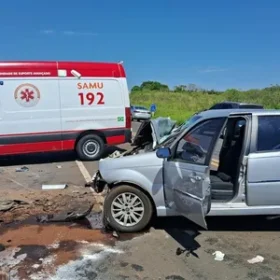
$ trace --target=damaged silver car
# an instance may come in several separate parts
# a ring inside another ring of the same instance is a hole
[[[269,110],[237,109],[233,110],[213,110],[205,111],[195,115],[196,119],[181,128],[176,128],[172,125],[171,120],[165,120],[166,126],[159,127],[165,122],[161,121],[143,124],[136,137],[134,150],[114,158],[107,158],[99,162],[99,169],[93,177],[92,186],[96,192],[101,192],[107,187],[108,191],[104,204],[104,219],[106,223],[116,230],[124,232],[134,232],[142,230],[149,224],[153,216],[166,216],[183,215],[200,226],[207,228],[205,217],[210,215],[214,216],[229,215],[280,215],[280,176],[278,170],[280,162],[280,112]],[[211,168],[211,163],[215,159],[217,167]]]

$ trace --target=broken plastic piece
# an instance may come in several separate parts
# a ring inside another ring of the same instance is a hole
[[[253,264],[258,263],[262,263],[264,261],[264,257],[263,257],[259,255],[257,255],[257,256],[249,260],[248,259],[248,263]]]
[[[215,257],[215,260],[218,261],[223,261],[224,259],[225,254],[220,251],[215,251],[212,255],[216,256]]]
[[[50,185],[48,185],[44,184],[43,186],[42,184],[42,190],[54,190],[65,189],[67,186],[67,184]]]
[[[29,168],[25,166],[18,168],[16,168],[16,172],[24,172],[29,171]]]
[[[71,222],[73,221],[82,219],[89,215],[92,210],[94,204],[92,204],[89,208],[82,212],[83,211],[73,211],[62,213],[45,215],[43,216],[37,217],[37,221],[42,223],[59,222]]]

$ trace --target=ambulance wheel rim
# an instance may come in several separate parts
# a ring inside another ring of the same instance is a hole
[[[94,140],[89,140],[85,142],[83,146],[83,153],[89,157],[93,157],[100,152],[100,146],[98,142]]]

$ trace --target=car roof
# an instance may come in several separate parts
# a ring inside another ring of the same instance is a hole
[[[239,102],[229,101],[222,101],[224,102],[220,102],[216,104],[230,104],[245,105],[249,105],[258,106],[262,106],[262,105],[254,103]]]
[[[280,115],[280,110],[260,109],[217,109],[213,110],[209,110],[203,111],[197,114],[197,115],[202,117],[203,118],[210,118],[223,117],[227,117],[230,115],[248,114],[257,115],[276,115],[274,114]]]

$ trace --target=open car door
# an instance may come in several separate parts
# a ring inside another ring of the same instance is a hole
[[[216,118],[199,122],[191,128],[185,130],[171,146],[171,157],[164,160],[164,183],[165,197],[167,206],[202,227],[207,228],[205,217],[211,208],[210,162],[215,145],[224,125],[226,118]]]

